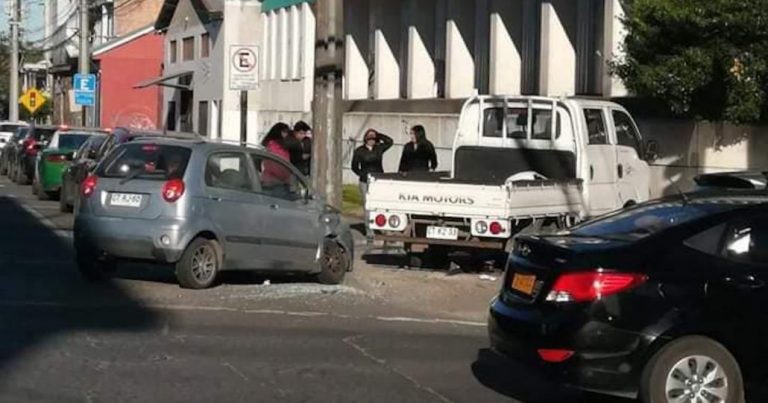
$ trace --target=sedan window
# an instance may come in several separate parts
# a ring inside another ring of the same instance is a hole
[[[747,222],[733,225],[727,232],[723,250],[724,257],[738,262],[764,265],[768,265],[768,220],[764,217],[760,217],[756,219],[752,218]]]
[[[306,192],[306,187],[298,176],[284,163],[274,159],[258,155],[252,155],[256,171],[259,177],[259,183],[261,188],[261,192],[269,196],[281,199],[292,201],[300,200]]]
[[[245,154],[233,152],[222,152],[211,155],[208,159],[205,172],[205,181],[208,186],[216,188],[250,191],[252,190],[252,183],[248,168],[248,162]]]

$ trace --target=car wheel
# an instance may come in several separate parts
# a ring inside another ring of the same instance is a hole
[[[181,259],[176,264],[175,273],[177,280],[182,288],[197,289],[204,289],[213,286],[221,268],[222,262],[221,249],[216,241],[203,238],[195,238],[189,245],[182,255]]]
[[[652,357],[644,369],[640,391],[642,401],[648,403],[664,403],[682,401],[722,401],[738,403],[745,403],[743,378],[738,364],[729,351],[719,343],[709,338],[700,336],[687,336],[668,343]]]
[[[59,199],[59,204],[60,212],[65,213],[70,213],[74,210],[72,205],[68,203],[68,197],[66,191],[66,186],[62,185],[62,188],[60,192]]]
[[[76,246],[76,260],[79,272],[86,280],[94,282],[107,280],[113,275],[116,269],[117,262],[114,259],[106,258],[99,259],[92,251],[80,246]]]
[[[342,283],[350,264],[350,259],[343,247],[333,240],[326,239],[324,244],[322,256],[320,262],[321,270],[316,277],[317,282],[324,284],[334,285]]]

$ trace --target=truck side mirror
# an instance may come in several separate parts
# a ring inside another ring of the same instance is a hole
[[[649,162],[653,162],[659,158],[659,143],[655,140],[647,140],[645,147],[645,152],[644,159]]]

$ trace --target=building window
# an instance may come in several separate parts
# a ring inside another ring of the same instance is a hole
[[[170,63],[176,63],[177,61],[177,41],[173,40],[169,42],[169,57]]]
[[[168,106],[166,118],[166,126],[167,130],[174,131],[176,130],[176,101],[169,101]]]
[[[201,43],[200,47],[201,49],[200,56],[202,58],[206,58],[210,56],[210,37],[209,33],[206,32],[201,35]]]
[[[182,40],[182,61],[189,61],[194,59],[194,37],[187,37]]]
[[[198,133],[203,136],[207,137],[209,132],[208,128],[209,124],[209,105],[208,101],[199,101],[198,122]]]

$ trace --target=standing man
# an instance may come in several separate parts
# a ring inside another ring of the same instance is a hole
[[[310,176],[312,145],[312,140],[311,136],[312,132],[311,128],[305,121],[298,121],[294,126],[293,130],[294,132],[295,143],[290,148],[290,155],[291,163],[304,175],[308,177]]]

